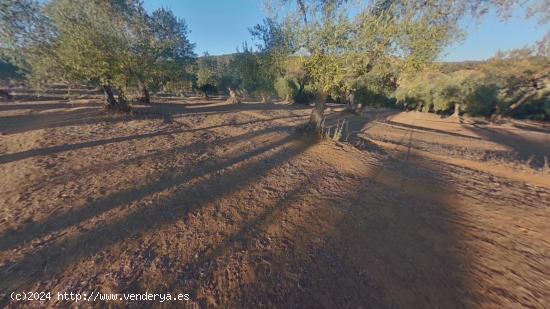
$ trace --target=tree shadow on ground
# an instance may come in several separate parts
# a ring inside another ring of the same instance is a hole
[[[102,103],[98,102],[74,103],[66,102],[62,102],[50,103],[49,101],[46,103],[20,103],[0,104],[0,111],[21,110],[31,109],[36,111],[40,111],[52,109],[59,109],[89,107],[102,107],[103,105]]]
[[[86,104],[78,103],[73,105],[69,103],[55,103],[61,108],[66,108],[63,110],[57,110],[45,113],[34,113],[34,111],[40,111],[44,104],[24,104],[16,105],[19,107],[28,106],[34,106],[30,114],[10,116],[4,116],[0,115],[0,131],[4,134],[11,134],[46,128],[51,128],[78,125],[89,125],[99,123],[112,123],[129,121],[139,119],[162,119],[167,123],[171,123],[173,119],[188,116],[228,113],[252,110],[268,111],[293,109],[297,110],[302,109],[298,107],[292,108],[286,105],[272,104],[249,103],[237,104],[222,104],[197,107],[192,108],[184,104],[160,103],[156,103],[149,105],[136,105],[133,109],[132,114],[113,114],[103,109],[101,104],[97,105],[94,103]],[[1,111],[4,105],[0,105],[0,111]]]
[[[528,131],[535,132],[550,134],[550,124],[546,123],[540,122],[529,123],[524,121],[520,122],[516,120],[511,120],[513,126],[519,129]]]
[[[263,193],[256,190],[247,191],[251,202],[250,208],[238,209],[243,212],[241,221],[234,219],[234,231],[228,230],[219,241],[204,239],[195,252],[158,257],[162,262],[156,271],[162,278],[162,291],[152,281],[133,279],[122,282],[122,290],[114,292],[189,291],[201,307],[328,307],[332,308],[365,307],[389,308],[402,307],[470,307],[476,300],[468,273],[470,259],[462,246],[461,239],[452,222],[460,220],[446,202],[451,198],[446,188],[452,187],[452,182],[434,168],[410,161],[404,152],[400,157],[386,154],[381,158],[364,161],[367,170],[360,173],[344,172],[318,158],[307,157],[309,170],[296,165],[279,173],[293,172],[293,181],[270,183],[275,196],[264,203],[256,205],[253,198]],[[287,135],[246,152],[239,151],[221,160],[200,162],[188,170],[165,171],[148,183],[114,193],[84,205],[82,209],[16,232],[18,240],[22,242],[73,226],[112,210],[122,210],[120,216],[109,216],[84,229],[78,229],[78,234],[49,241],[0,268],[0,291],[24,291],[40,285],[56,281],[75,264],[117,244],[143,240],[143,234],[153,233],[178,221],[185,224],[196,219],[192,213],[234,193],[249,188],[314,146],[311,142]],[[157,239],[153,242],[143,244],[150,247],[146,252],[122,252],[133,256],[138,255],[141,264],[156,258],[155,248],[168,239]],[[267,133],[262,131],[229,138],[222,142],[231,143]],[[351,129],[358,134],[370,120],[355,119]],[[17,241],[5,238],[0,241],[7,248],[18,245]],[[219,206],[229,208],[248,203],[247,199],[238,199],[235,203]],[[134,306],[153,307],[159,305],[153,302],[135,302]],[[139,278],[144,270],[134,268],[127,271],[135,274],[131,278]],[[208,232],[224,227],[205,225],[200,227]],[[4,294],[0,304],[9,305],[9,295]],[[170,245],[186,240],[176,237]]]
[[[433,170],[389,157],[385,161],[377,162],[371,173],[342,182],[319,169],[310,171],[306,180],[301,185],[283,193],[272,205],[265,205],[263,212],[241,225],[240,229],[216,246],[205,251],[198,260],[185,266],[192,274],[185,279],[192,283],[187,286],[203,307],[247,307],[252,305],[262,307],[393,308],[447,307],[468,306],[476,302],[476,296],[470,292],[472,284],[468,276],[469,258],[461,247],[460,236],[453,226],[456,216],[446,203],[448,193],[440,188],[451,184]],[[411,187],[404,187],[403,182],[417,182]],[[417,184],[419,173],[424,181],[422,185]],[[242,252],[247,252],[248,258],[242,260]],[[236,271],[232,280],[225,277]],[[170,287],[178,288],[177,282]]]
[[[83,214],[86,218],[97,211],[88,209],[100,207],[100,211],[117,208],[126,203],[139,203],[143,197],[165,190],[178,187],[177,191],[168,197],[157,199],[154,203],[131,211],[124,217],[114,218],[109,222],[101,223],[96,227],[81,233],[77,236],[48,244],[37,250],[28,254],[11,264],[0,269],[0,285],[3,291],[18,289],[43,280],[47,280],[60,273],[69,265],[96,253],[110,245],[155,229],[185,217],[191,211],[256,181],[270,170],[298,155],[310,147],[311,143],[297,139],[291,135],[245,153],[240,153],[235,156],[218,162],[214,165],[208,164],[198,165],[195,169],[181,173],[168,172],[157,180],[124,192],[119,192],[84,206],[85,212],[74,214],[78,217]],[[221,181],[226,185],[213,192],[210,188]],[[69,216],[66,220],[75,224],[77,220]],[[257,162],[247,163],[251,158],[256,158]],[[189,202],[189,196],[193,196],[192,202]],[[241,177],[244,173],[248,177]]]
[[[463,138],[476,140],[480,140],[481,138],[473,136],[457,133],[447,130],[441,130],[432,128],[428,128],[420,126],[410,125],[412,124],[406,124],[389,120],[385,120],[384,123],[393,126],[400,128],[404,130],[413,129],[415,130],[427,132],[453,136]]]
[[[232,165],[245,160],[250,156],[267,151],[268,147],[262,147],[257,151],[242,155],[219,166],[207,166],[202,169],[193,170],[179,176],[177,181],[159,183],[158,185],[147,185],[121,191],[93,201],[78,209],[52,217],[38,223],[32,222],[16,230],[9,231],[0,236],[0,251],[13,249],[17,246],[31,241],[52,233],[58,232],[68,227],[73,226],[117,207],[146,197],[155,192],[161,191],[179,183],[189,182],[193,179],[202,177],[220,169],[225,169]],[[70,174],[65,172],[60,181],[64,183],[76,180],[91,172],[113,168],[117,166],[127,166],[133,162],[137,162],[148,159],[161,158],[170,153],[177,153],[181,155],[193,152],[193,154],[204,153],[209,148],[211,141],[202,141],[198,140],[190,145],[178,147],[162,152],[138,156],[127,160],[117,161],[105,165],[74,171]],[[276,132],[283,132],[291,130],[291,127],[273,127],[216,140],[216,146],[228,145],[249,140],[256,137]],[[56,184],[56,179],[47,181],[51,185]],[[271,144],[270,146],[277,148],[278,144]]]
[[[166,100],[166,99],[161,102],[156,102],[151,104],[153,105],[166,104],[171,104],[178,105],[181,107],[199,107],[215,105],[223,104],[223,101],[215,101],[211,99],[195,100],[186,100],[182,102],[182,100],[181,99],[177,100]]]
[[[337,125],[341,125],[344,120],[346,121],[344,125],[343,134],[341,138],[342,141],[347,142],[353,145],[358,149],[380,153],[385,153],[385,151],[374,143],[365,138],[365,133],[372,123],[378,121],[385,121],[387,118],[400,112],[399,110],[369,110],[368,112],[364,112],[358,115],[353,113],[343,112],[334,113],[327,115],[325,123],[327,130],[333,132]]]
[[[456,235],[448,225],[450,214],[444,214],[439,218],[430,213],[430,219],[436,219],[432,227],[426,228],[424,218],[414,211],[405,209],[412,206],[418,211],[417,196],[394,191],[393,196],[385,201],[374,201],[365,203],[365,208],[354,208],[336,225],[336,232],[323,238],[320,244],[315,245],[313,239],[309,258],[291,259],[294,263],[293,269],[298,271],[300,285],[304,291],[298,294],[288,290],[279,301],[303,305],[322,304],[331,307],[375,307],[380,308],[409,307],[449,307],[469,301],[462,294],[468,294],[468,281],[462,268],[465,263],[458,258],[452,248],[445,247],[454,245]],[[392,189],[370,184],[361,193],[365,199],[372,198],[372,194],[378,189],[387,191]],[[423,207],[437,207],[423,201]],[[335,202],[333,207],[341,206]]]
[[[311,107],[295,106],[291,106],[284,104],[249,103],[233,104],[224,104],[226,103],[218,104],[214,103],[207,105],[197,107],[193,107],[197,103],[187,104],[159,103],[153,103],[150,108],[153,109],[163,111],[169,111],[171,114],[176,115],[187,112],[198,113],[203,113],[236,112],[246,110],[259,110],[263,111],[282,110],[287,110],[291,109],[294,110],[307,109]]]
[[[263,122],[267,122],[279,119],[283,119],[298,118],[303,116],[284,116],[280,117],[277,117],[266,119],[253,120],[244,122],[236,123],[223,124],[199,128],[185,128],[133,135],[112,138],[72,144],[67,144],[43,148],[29,150],[10,154],[0,155],[0,164],[12,162],[25,159],[36,156],[43,155],[49,155],[66,151],[76,150],[84,148],[110,144],[153,137],[158,136],[175,134],[187,132],[193,132],[231,126],[238,126]]]
[[[85,125],[99,123],[110,123],[122,121],[127,121],[131,119],[129,115],[112,115],[101,108],[95,107],[83,107],[79,108],[68,108],[45,113],[34,113],[22,115],[8,116],[4,116],[0,117],[0,132],[9,134],[20,133],[28,131],[41,129],[79,125]]]
[[[530,166],[537,168],[542,168],[547,160],[550,160],[550,145],[543,142],[532,139],[525,135],[521,135],[515,134],[509,131],[498,129],[474,125],[472,126],[465,126],[465,128],[489,141],[502,145],[512,150],[512,155],[515,155],[517,160],[524,163],[529,163]],[[507,158],[510,155],[504,154]]]

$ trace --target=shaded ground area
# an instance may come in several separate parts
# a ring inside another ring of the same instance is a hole
[[[511,126],[458,122],[417,113],[401,113],[391,110],[374,110],[358,116],[329,111],[329,126],[345,117],[349,125],[348,143],[323,142],[313,143],[296,134],[292,128],[308,119],[309,109],[280,104],[257,104],[225,105],[222,101],[172,100],[168,103],[137,107],[135,116],[114,116],[106,114],[92,102],[63,106],[58,102],[23,102],[0,105],[0,169],[0,305],[10,307],[62,306],[75,303],[53,300],[49,303],[11,302],[11,291],[134,293],[189,293],[192,300],[181,303],[135,302],[93,302],[83,307],[181,307],[198,308],[301,307],[330,308],[525,307],[542,308],[550,306],[550,183],[538,160],[548,154],[548,133]]]
[[[466,119],[459,121],[454,117],[442,118],[433,114],[414,112],[399,113],[388,111],[373,110],[360,117],[351,119],[361,130],[356,132],[364,138],[374,141],[386,142],[442,155],[469,159],[475,161],[492,162],[527,170],[541,170],[550,168],[550,130],[545,123],[523,123],[521,127],[516,120],[499,125],[476,119]],[[363,124],[368,118],[377,118],[369,124]],[[530,129],[534,127],[538,130]]]

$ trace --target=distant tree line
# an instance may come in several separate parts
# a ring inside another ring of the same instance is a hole
[[[550,120],[550,62],[548,57],[536,55],[529,49],[523,49],[505,53],[500,53],[489,60],[462,66],[441,64],[410,78],[401,81],[394,94],[397,106],[428,112],[459,115],[463,113],[474,116],[508,116],[520,118],[530,118],[542,120]]]
[[[207,55],[199,59],[197,70],[199,87],[205,95],[219,91],[226,92],[230,85],[239,89],[245,94],[268,102],[272,96],[291,103],[316,103],[309,128],[317,129],[323,116],[324,102],[346,103],[351,112],[366,106],[397,107],[446,114],[467,114],[477,116],[501,115],[549,119],[548,74],[549,59],[548,36],[532,48],[499,55],[488,61],[470,63],[469,69],[457,64],[446,64],[435,61],[445,48],[463,37],[459,22],[466,17],[481,18],[489,9],[494,9],[505,19],[520,3],[529,9],[530,17],[538,17],[543,24],[549,18],[547,10],[536,10],[544,6],[544,1],[396,1],[386,0],[370,1],[357,15],[350,17],[349,11],[354,1],[336,0],[275,0],[266,2],[275,10],[291,12],[283,16],[271,16],[249,30],[258,44],[254,50],[245,45],[242,51],[222,59]]]
[[[355,112],[366,106],[399,107],[446,114],[497,115],[549,119],[548,76],[548,36],[533,49],[513,52],[484,62],[475,63],[466,68],[456,65],[441,64],[436,61],[444,49],[462,37],[461,22],[466,17],[478,18],[493,8],[504,18],[521,5],[526,6],[530,17],[535,16],[543,23],[548,21],[550,13],[545,8],[545,0],[517,1],[483,0],[372,0],[359,5],[353,0],[278,0],[264,1],[273,14],[249,29],[254,45],[245,44],[235,53],[227,56],[195,55],[194,46],[188,39],[189,30],[185,22],[164,8],[147,13],[140,0],[52,0],[42,4],[33,0],[0,0],[0,58],[5,66],[16,67],[18,76],[24,76],[33,86],[55,81],[96,86],[104,90],[107,108],[127,110],[127,94],[137,94],[139,101],[150,103],[152,93],[160,91],[181,92],[192,88],[206,97],[213,94],[227,94],[231,103],[240,103],[245,96],[269,103],[275,98],[292,103],[316,103],[306,129],[319,132],[326,102],[346,103],[350,112]]]

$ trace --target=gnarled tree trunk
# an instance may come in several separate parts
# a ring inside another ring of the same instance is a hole
[[[535,90],[532,91],[526,94],[516,102],[509,107],[508,109],[509,111],[513,111],[517,109],[524,104],[535,97],[537,95],[537,91]]]
[[[107,109],[119,111],[124,112],[129,112],[130,108],[127,101],[122,89],[119,89],[119,91],[118,102],[116,99],[113,92],[112,86],[108,85],[104,85],[103,88],[104,93],[105,97],[105,106]]]
[[[143,103],[149,104],[151,103],[150,98],[150,94],[148,90],[146,85],[142,81],[138,81],[138,87],[141,94],[139,101]]]
[[[304,101],[306,101],[304,97],[305,85],[305,81],[300,80],[298,81],[299,87],[298,92],[296,96],[297,100],[297,103],[307,103]]]
[[[263,103],[271,103],[270,97],[268,95],[264,94],[262,94],[261,97],[262,98],[261,101]]]
[[[324,116],[324,112],[326,100],[326,94],[320,94],[317,99],[314,107],[312,110],[308,124],[305,127],[305,131],[309,133],[313,133],[317,135],[322,135]]]
[[[230,87],[228,89],[229,93],[229,97],[226,102],[230,104],[240,104],[241,102],[241,100],[238,95],[235,89],[234,89]]]
[[[291,95],[289,94],[287,94],[284,99],[284,102],[287,103],[294,103],[294,101]]]
[[[461,109],[462,104],[460,103],[455,103],[453,115],[450,117],[453,117],[455,121],[460,122],[458,123],[463,123],[463,119],[460,115]]]
[[[122,88],[119,88],[118,105],[117,103],[116,110],[119,111],[124,112],[128,112],[130,111],[130,107],[128,103],[127,99],[124,92]]]
[[[357,111],[357,106],[355,100],[355,94],[352,90],[348,95],[347,110],[351,112],[356,113]]]
[[[110,109],[115,107],[118,103],[115,98],[114,95],[112,88],[110,85],[104,85],[103,88],[103,90],[105,98],[105,106]]]
[[[454,106],[454,111],[452,116],[454,117],[458,117],[460,116],[461,104],[459,103],[455,103]]]
[[[418,102],[416,109],[416,111],[422,111],[424,106],[424,102],[420,101],[421,102]]]

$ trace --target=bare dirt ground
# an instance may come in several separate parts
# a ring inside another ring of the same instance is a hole
[[[0,104],[0,233],[0,307],[127,307],[252,308],[262,307],[357,308],[550,308],[550,178],[544,163],[550,156],[550,130],[545,125],[516,121],[498,125],[467,119],[461,122],[432,115],[391,110],[367,110],[364,115],[350,115],[331,110],[328,117],[329,126],[346,117],[349,124],[348,142],[309,141],[292,131],[295,126],[307,120],[309,108],[277,104],[224,105],[221,101],[179,100],[137,108],[137,115],[115,116],[106,114],[93,99],[69,101],[37,101]],[[190,301],[166,303],[150,302],[101,302],[77,303],[53,299],[47,303],[10,301],[12,291],[135,293],[190,293]]]

